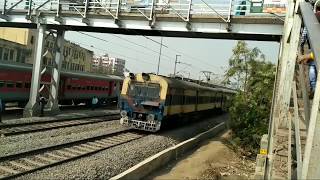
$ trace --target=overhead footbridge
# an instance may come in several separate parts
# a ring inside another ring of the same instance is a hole
[[[49,29],[60,29],[64,30],[96,32],[139,35],[202,38],[233,39],[246,40],[280,41],[283,30],[284,14],[270,13],[253,13],[251,1],[239,0],[225,0],[227,1],[215,0],[151,0],[144,1],[128,0],[125,1],[117,0],[18,0],[1,0],[0,5],[2,11],[0,17],[0,27],[14,27],[37,28],[37,24],[45,25]]]

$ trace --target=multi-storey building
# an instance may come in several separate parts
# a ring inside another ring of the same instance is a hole
[[[125,60],[117,58],[110,57],[106,54],[107,55],[100,56],[96,56],[93,58],[92,65],[93,71],[100,73],[112,74],[124,76],[123,75],[125,67]]]
[[[25,62],[31,61],[32,51],[33,50],[26,47],[26,46],[21,44],[5,40],[1,39],[0,40],[0,61],[10,61],[22,63],[27,63]]]
[[[92,71],[98,73],[108,74],[112,74],[111,67],[109,64],[109,60],[108,60],[109,58],[107,54],[106,55],[100,56],[94,56],[92,62]]]
[[[111,67],[113,74],[118,75],[123,75],[125,67],[125,60],[118,58],[109,58],[109,63]]]
[[[62,68],[67,70],[78,71],[91,72],[91,65],[93,56],[93,52],[69,41],[65,41],[63,54],[64,56],[64,60],[62,63]],[[36,40],[36,32],[30,29],[8,28],[0,28],[0,39],[10,41],[23,46],[20,46],[28,50],[29,53],[31,53],[30,57],[24,60],[20,60],[26,63],[33,64],[34,54],[35,53],[34,48]],[[43,59],[43,64],[49,66],[53,64],[54,56],[55,58],[54,51],[55,42],[53,36],[49,36],[45,39],[44,46],[44,52],[49,51]],[[18,56],[18,51],[17,54]]]

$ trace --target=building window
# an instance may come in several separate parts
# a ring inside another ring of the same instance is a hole
[[[43,65],[47,65],[47,61],[48,61],[46,57],[43,57]]]
[[[0,47],[0,60],[2,60],[3,48],[4,47]]]
[[[17,49],[17,53],[16,62],[20,62],[21,60],[21,49]]]
[[[31,36],[30,43],[33,44],[34,42],[34,36]]]
[[[11,48],[9,52],[10,52],[9,56],[10,54],[9,59],[11,61],[15,60],[14,59],[14,50],[12,49]]]
[[[26,59],[26,57],[25,53],[22,53],[21,60],[22,63],[25,63]]]
[[[9,57],[9,49],[5,48],[4,47],[4,51],[3,60],[7,61]]]

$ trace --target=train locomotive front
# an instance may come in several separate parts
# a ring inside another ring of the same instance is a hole
[[[124,81],[119,103],[120,103],[121,115],[120,123],[131,128],[154,132],[160,130],[162,120],[164,116],[165,96],[167,88],[167,84],[158,76],[151,74],[147,74],[143,73],[138,75],[130,74]]]

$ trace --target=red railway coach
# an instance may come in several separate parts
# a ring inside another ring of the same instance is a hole
[[[59,104],[73,104],[85,103],[90,104],[93,96],[96,96],[99,100],[99,102],[105,102],[117,100],[123,79],[123,78],[117,76],[109,75],[101,75],[90,73],[66,71],[61,71],[59,93]],[[13,63],[5,63],[1,62],[0,65],[0,97],[4,103],[11,102],[18,102],[21,107],[25,105],[28,102],[31,83],[32,69],[32,65],[27,64]],[[51,76],[46,72],[41,78],[41,86],[44,84],[50,84]],[[48,98],[48,89],[45,88],[41,93]]]

